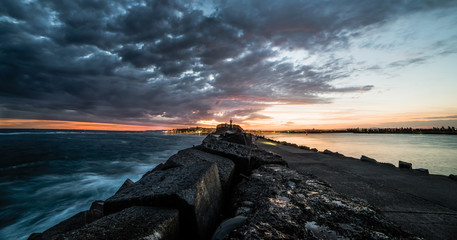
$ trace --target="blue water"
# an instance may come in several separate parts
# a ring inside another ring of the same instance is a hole
[[[413,164],[413,168],[424,168],[429,169],[430,173],[444,175],[457,174],[457,135],[406,134],[364,134],[342,133],[325,133],[323,134],[265,134],[266,137],[277,140],[303,145],[323,151],[326,149],[352,157],[359,158],[363,155],[375,158],[377,161],[391,163],[398,166],[399,160],[410,162]]]
[[[152,132],[108,132],[30,131],[26,132],[8,131],[0,131],[0,239],[26,239],[32,232],[41,232],[65,219],[89,208],[91,203],[96,200],[104,200],[114,194],[127,178],[137,181],[142,175],[153,168],[158,164],[165,161],[172,155],[182,149],[200,144],[205,136],[187,135],[168,135]]]

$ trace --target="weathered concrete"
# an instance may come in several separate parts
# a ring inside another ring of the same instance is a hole
[[[52,237],[51,240],[62,240],[66,239],[79,240],[85,240],[90,239],[94,240],[117,239],[133,239],[131,240],[155,239],[159,240],[162,239],[170,240],[179,239],[179,215],[178,210],[172,209],[163,209],[151,207],[135,206],[105,217],[74,231]]]
[[[170,157],[166,162],[163,167],[165,169],[171,166],[189,166],[194,165],[200,163],[217,163],[219,175],[222,187],[226,193],[229,189],[231,185],[235,171],[235,164],[231,160],[224,157],[202,151],[195,148],[189,148],[180,151],[176,154]]]
[[[55,236],[84,227],[84,226],[93,222],[103,217],[103,201],[96,201],[92,203],[92,204],[89,210],[81,212],[61,222],[47,230],[42,233],[37,233],[32,235],[27,239],[32,240],[53,239]]]
[[[116,193],[117,193],[126,188],[134,184],[134,182],[130,179],[127,178],[124,182],[122,186],[120,187]]]
[[[362,155],[360,159],[361,161],[373,163],[377,163],[377,161],[375,159]]]
[[[251,151],[250,164],[250,169],[256,169],[259,167],[263,165],[271,164],[275,164],[287,166],[287,162],[283,160],[281,156],[272,152],[267,151],[258,149],[254,149]]]
[[[248,146],[226,141],[220,139],[214,135],[210,134],[204,139],[202,143],[198,148],[205,151],[219,155],[224,156],[232,160],[235,164],[237,168],[237,172],[246,174],[262,165],[269,164],[274,164],[287,165],[287,162],[284,161],[281,156],[270,152],[257,149],[257,146]]]
[[[332,239],[414,239],[412,235],[406,233],[393,224],[389,222],[364,202],[349,199],[334,192],[327,184],[308,175],[301,174],[284,166],[276,165],[265,165],[254,171],[247,180],[240,184],[235,193],[235,206],[239,209],[235,212],[241,212],[249,219],[245,223],[238,227],[230,233],[227,239]]]
[[[221,134],[219,137],[220,140],[230,142],[248,146],[252,146],[253,142],[252,141],[252,136],[251,134],[239,133],[231,133],[228,132]]]
[[[111,214],[132,206],[152,206],[176,208],[180,210],[180,222],[182,233],[190,238],[196,238],[205,239],[209,238],[212,232],[217,226],[221,205],[221,201],[222,191],[218,171],[217,164],[213,163],[202,163],[189,166],[182,166],[169,169],[154,171],[144,176],[140,180],[111,197],[106,200],[104,206],[104,211],[105,215]]]
[[[407,162],[401,161],[399,161],[399,163],[398,167],[401,168],[408,169],[412,169],[412,164]]]
[[[331,184],[335,191],[349,196],[366,200],[370,204],[380,209],[382,214],[399,225],[406,230],[414,234],[430,239],[453,239],[457,234],[457,182],[444,176],[430,175],[416,171],[396,168],[380,164],[372,164],[360,161],[356,159],[332,156],[274,143],[266,140],[260,140],[256,142],[260,149],[268,150],[281,155],[288,163],[291,168],[306,173],[310,173]]]
[[[201,147],[205,150],[207,150],[219,155],[226,156],[233,160],[234,159],[245,159],[249,158],[252,147],[231,142],[225,141],[221,141],[216,135],[209,134],[202,142]]]

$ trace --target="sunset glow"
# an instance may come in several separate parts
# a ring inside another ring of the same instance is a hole
[[[156,130],[160,130],[165,128],[163,127],[139,126],[135,125],[115,124],[105,123],[83,122],[63,121],[39,120],[17,119],[0,119],[0,128],[5,128],[28,129],[64,129],[87,130],[96,130],[119,131],[135,131]]]

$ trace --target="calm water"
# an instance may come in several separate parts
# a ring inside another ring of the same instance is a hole
[[[326,149],[352,157],[359,158],[363,155],[371,157],[381,162],[391,163],[397,166],[399,160],[410,162],[413,164],[413,168],[427,168],[433,174],[441,174],[446,175],[453,174],[457,174],[457,135],[435,135],[403,134],[364,134],[342,133],[326,133],[324,134],[265,134],[266,137],[273,139],[307,146],[322,151]]]
[[[26,239],[32,232],[41,232],[81,211],[88,209],[94,200],[104,200],[114,194],[127,178],[137,181],[142,175],[160,163],[165,161],[172,155],[182,149],[200,144],[205,136],[185,135],[165,135],[160,133],[104,132],[33,132],[0,132],[0,239]]]

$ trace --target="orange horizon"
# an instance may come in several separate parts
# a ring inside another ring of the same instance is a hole
[[[54,129],[77,130],[94,130],[117,131],[136,131],[159,130],[166,130],[171,129],[166,127],[158,126],[149,126],[143,125],[123,124],[107,123],[87,122],[71,121],[53,120],[48,120],[26,119],[0,119],[0,128],[9,129]]]
[[[0,128],[7,129],[53,129],[76,130],[94,130],[117,131],[137,131],[160,130],[169,130],[181,128],[185,128],[199,126],[209,128],[215,128],[217,124],[205,124],[183,125],[171,127],[172,126],[151,126],[147,125],[125,124],[91,122],[89,122],[54,120],[22,119],[0,119]],[[251,131],[276,131],[299,130],[307,130],[311,129],[326,130],[343,130],[349,128],[398,128],[402,127],[425,128],[442,127],[440,126],[406,126],[406,125],[394,127],[381,126],[378,124],[374,124],[370,127],[364,126],[349,126],[345,124],[318,125],[300,126],[263,126],[261,127],[255,123],[255,126],[250,126],[250,124],[237,124],[245,129]]]

